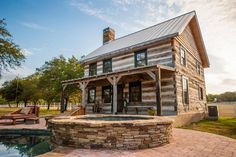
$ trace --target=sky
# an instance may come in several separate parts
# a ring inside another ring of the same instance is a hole
[[[34,73],[35,69],[41,67],[45,62],[61,55],[69,58],[73,55],[79,59],[83,55],[87,54],[102,45],[102,30],[109,26],[116,30],[116,38],[129,34],[190,11],[195,10],[197,14],[206,48],[210,62],[210,68],[205,69],[205,74],[207,93],[211,93],[215,94],[227,91],[236,91],[236,67],[235,63],[236,59],[236,0],[216,0],[212,1],[206,0],[99,0],[95,1],[89,0],[0,0],[0,18],[5,18],[7,23],[7,28],[13,36],[14,42],[20,45],[26,56],[26,60],[21,67],[7,72],[3,72],[0,84],[17,76],[24,77]]]

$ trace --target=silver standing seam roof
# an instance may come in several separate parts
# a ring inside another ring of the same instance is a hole
[[[125,36],[116,39],[108,43],[103,45],[90,53],[81,60],[81,62],[83,62],[93,60],[104,55],[108,55],[121,52],[129,49],[132,48],[144,45],[149,43],[158,41],[172,37],[179,35],[184,29],[190,21],[196,14],[194,10],[190,12],[179,16],[160,23],[150,27],[144,29]]]

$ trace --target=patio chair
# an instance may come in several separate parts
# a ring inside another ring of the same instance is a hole
[[[70,112],[66,112],[55,115],[46,116],[44,117],[46,122],[46,127],[48,124],[48,120],[50,120],[50,119],[62,116],[72,116],[85,115],[86,114],[86,110],[85,107],[81,106],[77,106],[75,109]]]
[[[8,114],[1,116],[0,119],[8,120],[12,120],[12,124],[15,125],[17,120],[24,120],[24,122],[28,119],[32,118],[36,119],[38,117],[39,111],[39,107],[35,106],[32,107],[32,106],[28,107],[24,107],[18,110]]]

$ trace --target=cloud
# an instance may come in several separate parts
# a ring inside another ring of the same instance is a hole
[[[141,27],[139,27],[132,25],[128,22],[117,19],[123,16],[120,13],[120,8],[111,8],[101,7],[99,8],[95,6],[94,5],[91,1],[90,1],[72,0],[70,2],[69,0],[69,5],[73,7],[90,16],[96,17],[97,18],[111,25],[120,27],[125,30],[130,30],[135,31],[139,29]]]
[[[31,51],[28,49],[22,49],[23,54],[26,56],[32,55],[33,54],[32,51]]]
[[[42,30],[46,31],[53,32],[53,30],[46,27],[33,22],[21,22],[21,25],[25,26],[25,27],[37,30]]]
[[[80,1],[76,0],[72,0],[71,2],[70,0],[70,5],[78,9],[86,14],[88,14],[88,15],[96,17],[104,21],[109,23],[113,23],[113,19],[112,21],[109,16],[105,16],[107,15],[105,14],[103,9],[101,8],[97,8],[92,6],[92,3],[87,3],[89,4],[83,3]]]
[[[236,87],[236,79],[226,78],[228,79],[225,79],[221,82],[224,84],[229,86],[233,86]],[[235,90],[236,92],[236,89]]]
[[[25,77],[34,73],[34,70],[26,66],[22,66],[20,67],[19,67],[15,69],[11,69],[8,71],[6,71],[2,72],[2,77],[0,79],[0,86],[6,81],[12,80],[13,79],[18,76],[21,77]]]

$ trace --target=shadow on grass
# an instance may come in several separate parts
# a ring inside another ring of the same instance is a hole
[[[200,131],[212,133],[220,135],[229,137],[235,139],[236,139],[236,118],[222,117],[221,117],[217,120],[208,120],[208,119],[200,121],[199,122],[193,123],[187,126],[181,127],[184,129],[188,129]]]

